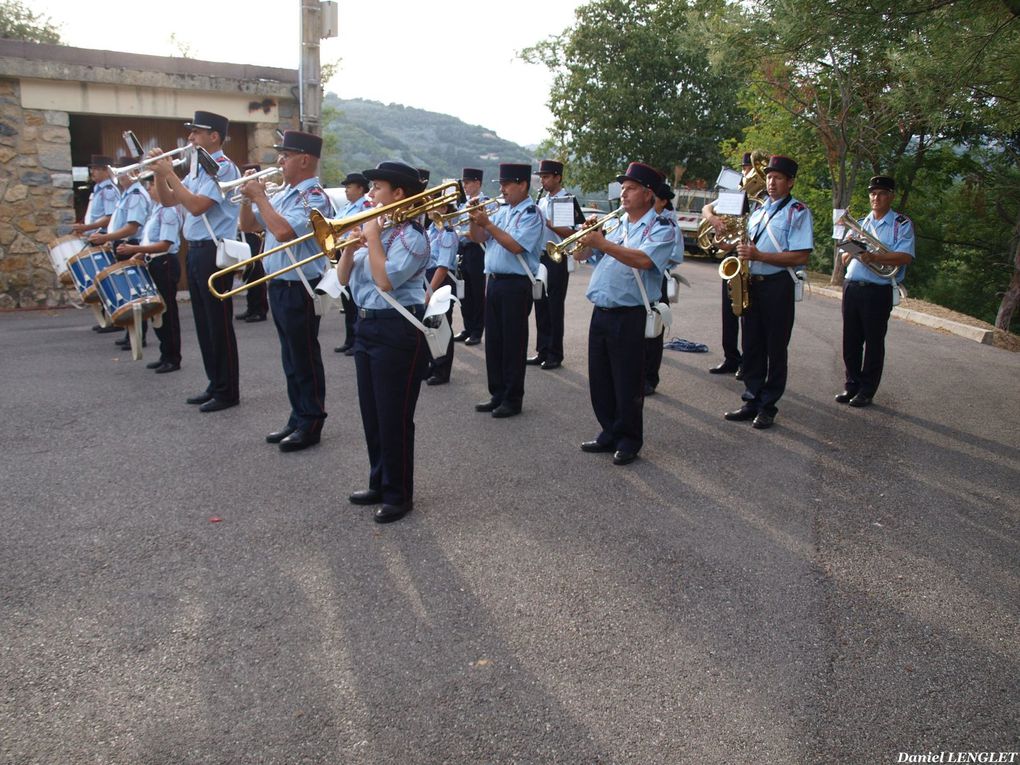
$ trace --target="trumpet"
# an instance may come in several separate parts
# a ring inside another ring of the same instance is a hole
[[[558,242],[547,242],[546,247],[546,253],[553,262],[558,263],[562,261],[565,255],[572,256],[584,247],[579,243],[584,236],[601,227],[604,235],[612,232],[621,224],[622,218],[625,213],[624,208],[621,207],[595,221],[590,226],[586,226],[580,230]]]
[[[494,215],[505,202],[503,197],[482,201],[476,201],[464,208],[447,213],[436,211],[429,212],[428,216],[436,226],[450,225],[456,229],[470,224],[469,213],[481,210],[489,216]]]
[[[276,167],[269,167],[254,173],[242,176],[234,180],[223,182],[217,182],[220,191],[225,197],[227,191],[239,188],[249,181],[259,181],[270,177],[277,174],[282,175],[282,168]],[[228,199],[232,203],[239,203],[243,197],[239,190]],[[279,190],[283,186],[279,186],[274,190]]]
[[[882,242],[865,230],[852,216],[846,209],[835,225],[846,227],[848,235],[836,246],[846,252],[852,257],[860,260],[860,253],[849,248],[843,249],[844,245],[853,240],[859,241],[866,247],[866,251],[870,254],[887,255],[889,251]],[[866,263],[861,260],[864,265],[875,274],[886,279],[894,279],[902,266],[872,263]]]
[[[160,160],[178,156],[186,152],[195,151],[197,147],[190,145],[182,147],[165,152],[160,155],[143,159],[138,162],[122,167],[117,167],[109,166],[108,169],[114,178],[120,175],[127,174],[132,174]]]
[[[333,264],[338,258],[331,257],[338,251],[360,239],[357,235],[347,236],[368,221],[377,218],[384,218],[383,227],[390,227],[413,219],[450,204],[464,203],[466,199],[461,180],[448,182],[391,204],[366,210],[358,214],[339,219],[327,219],[317,210],[312,210],[309,218],[313,231],[308,234],[278,245],[249,259],[240,261],[212,274],[208,281],[210,292],[216,297],[223,300],[296,269],[312,263],[322,257],[328,257]],[[226,292],[219,292],[213,283],[220,277],[243,270],[255,262],[278,252],[300,244],[314,238],[320,249],[314,255],[293,262],[275,271]]]

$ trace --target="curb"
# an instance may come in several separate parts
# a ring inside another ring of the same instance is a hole
[[[898,307],[893,307],[891,316],[931,328],[940,329],[976,342],[989,345],[993,344],[993,331],[970,326],[958,322],[927,314],[914,310]],[[826,296],[841,300],[843,291],[828,287],[811,286],[811,292],[817,292]]]

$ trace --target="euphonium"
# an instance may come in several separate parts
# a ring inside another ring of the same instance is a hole
[[[702,219],[699,225],[698,234],[698,245],[707,255],[714,256],[724,251],[728,251],[742,240],[745,223],[741,216],[721,215],[723,227],[721,232],[716,232],[708,219]]]
[[[856,240],[865,245],[869,254],[888,255],[889,251],[878,238],[867,232],[852,216],[849,210],[846,210],[835,225],[845,227],[849,234],[836,246],[841,249],[849,240]],[[867,263],[860,261],[870,270],[877,275],[886,279],[894,279],[902,266],[871,263]],[[853,257],[860,260],[859,254],[851,250],[844,250]]]
[[[743,175],[740,185],[740,190],[744,191],[748,198],[760,204],[764,204],[766,188],[766,182],[765,169],[768,165],[769,159],[767,153],[755,149],[751,154],[751,168]]]

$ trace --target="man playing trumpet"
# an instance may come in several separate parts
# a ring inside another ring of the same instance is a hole
[[[914,229],[910,218],[892,211],[891,204],[895,183],[893,178],[886,176],[873,176],[869,184],[870,213],[860,222],[864,230],[885,245],[887,252],[864,252],[856,258],[844,251],[841,256],[847,270],[842,302],[843,324],[843,356],[845,367],[845,389],[834,397],[836,401],[855,407],[869,406],[878,388],[884,365],[884,343],[893,302],[893,294],[904,277],[905,267],[913,261],[915,245]],[[869,264],[900,267],[892,277],[887,278],[879,275],[869,268]]]
[[[266,436],[267,443],[279,444],[280,451],[298,451],[318,443],[326,413],[324,408],[325,380],[318,335],[320,323],[313,289],[325,271],[329,261],[324,256],[298,269],[293,269],[271,279],[268,290],[269,305],[281,344],[281,356],[291,410],[285,427]],[[240,228],[246,232],[266,230],[265,252],[311,232],[310,213],[315,208],[327,218],[333,217],[333,208],[317,177],[322,139],[312,134],[286,130],[282,143],[273,147],[279,152],[278,161],[286,188],[269,199],[264,182],[254,180],[242,185],[240,191],[244,198],[240,213]],[[319,250],[313,238],[266,256],[266,273],[272,273],[296,261],[312,256]]]

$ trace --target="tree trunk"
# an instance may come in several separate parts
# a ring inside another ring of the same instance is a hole
[[[1018,213],[1017,223],[1014,228],[1014,234],[1012,238],[1012,246],[1014,254],[1014,268],[1009,285],[1003,296],[995,321],[996,328],[1008,331],[1014,317],[1020,307],[1020,213]]]

